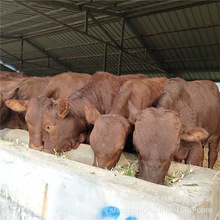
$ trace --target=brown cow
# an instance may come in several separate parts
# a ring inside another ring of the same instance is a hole
[[[0,92],[6,92],[14,88],[20,83],[26,79],[26,77],[18,77],[20,78],[12,77],[8,77],[0,76]]]
[[[14,88],[10,91],[12,96],[15,98],[19,100],[26,100],[35,97],[39,96],[45,89],[50,81],[51,77],[28,77],[23,80]],[[6,128],[10,128],[15,129],[13,128],[26,129],[27,131],[27,125],[26,125],[24,117],[25,117],[24,112],[19,112],[19,113],[11,111],[10,110],[10,114],[5,121],[1,123],[1,129]],[[8,100],[4,102],[7,106],[7,107],[12,109],[13,110],[10,105],[10,100]],[[13,95],[12,95],[13,91],[17,93]],[[16,100],[14,99],[11,101],[13,102]]]
[[[0,71],[0,76],[9,77],[27,77],[27,75],[23,73],[14,72],[10,71]]]
[[[209,150],[208,155],[208,166],[209,168],[213,168],[214,165],[218,157],[219,148],[218,144],[219,146],[220,138],[220,117],[219,117],[219,121],[218,128],[215,133],[214,135],[209,142],[208,146]],[[219,114],[220,116],[220,92],[219,94]]]
[[[132,101],[138,110],[144,109],[153,105],[157,100],[162,93],[164,86],[168,79],[166,78],[149,78],[144,79],[135,79],[126,81],[122,86],[119,92],[114,105],[110,113],[101,116],[99,111],[95,108],[93,106],[85,105],[85,113],[88,123],[95,125],[90,136],[90,144],[94,152],[94,165],[102,168],[106,167],[106,168],[110,169],[115,166],[118,161],[120,157],[127,140],[128,135],[132,132],[131,126],[127,119],[128,117],[128,110],[127,106],[128,100]]]
[[[18,89],[16,86],[15,88],[7,92],[0,92],[0,122],[1,124],[6,120],[10,113],[10,112],[9,108],[5,105],[5,101],[11,99],[15,96],[16,96],[16,92]]]
[[[7,106],[5,105],[5,101],[14,97],[16,94],[18,84],[22,82],[22,81],[26,79],[24,78],[8,77],[0,76],[0,123],[1,123],[7,118],[9,114],[9,110]]]
[[[54,153],[53,148],[58,152],[62,150],[65,151],[77,148],[87,137],[88,132],[88,128],[84,112],[84,107],[85,103],[89,103],[93,105],[100,113],[104,114],[109,113],[111,109],[121,85],[126,81],[133,78],[146,78],[143,74],[139,74],[118,76],[113,75],[109,73],[103,72],[96,72],[91,78],[88,82],[82,89],[75,92],[68,98],[58,99],[56,103],[52,102],[45,112],[43,119],[43,127],[45,131],[44,142],[45,151],[47,152]]]
[[[184,80],[179,78],[175,78],[169,80],[164,89],[163,93],[157,103],[157,108],[147,109],[140,111],[136,109],[130,102],[129,107],[130,121],[135,124],[135,129],[133,137],[134,144],[139,152],[139,158],[140,178],[159,184],[163,184],[165,176],[171,163],[172,157],[179,162],[183,160],[194,165],[201,165],[203,158],[203,150],[202,146],[216,131],[218,124],[218,88],[212,81],[199,81],[187,82]]]
[[[24,101],[20,100],[11,100],[6,102],[7,104],[12,110],[20,112],[25,111],[25,120],[27,124],[29,133],[29,148],[39,149],[39,150],[43,148],[42,135],[43,130],[42,129],[42,121],[43,113],[45,109],[50,102],[50,98],[57,99],[62,97],[71,95],[75,91],[84,86],[91,76],[89,74],[85,74],[68,72],[66,73],[58,74],[51,79],[45,91],[38,97],[29,99]]]
[[[88,81],[91,77],[91,75],[84,73],[80,73],[66,72],[57,75],[53,77],[48,85],[46,90],[44,94],[41,95],[50,98],[54,98],[52,99],[56,100],[62,97],[68,97],[75,91],[83,87]]]

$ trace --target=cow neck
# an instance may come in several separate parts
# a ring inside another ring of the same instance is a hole
[[[83,97],[81,97],[77,94],[75,95],[70,97],[69,99],[70,107],[69,111],[70,115],[85,119],[84,108],[84,104],[85,102]]]
[[[123,117],[128,118],[128,100],[130,99],[131,95],[131,90],[125,90],[127,91],[123,91],[119,92],[119,93],[116,99],[112,109],[110,112],[111,115],[118,115]]]
[[[93,105],[99,112],[103,113],[105,112],[104,109],[105,109],[104,105],[101,100],[97,98],[95,93],[89,92],[86,94],[85,95],[84,91],[77,91],[69,98],[70,106],[70,110],[69,108],[70,114],[70,115],[77,116],[83,119],[85,119],[84,107],[86,103],[89,103]]]

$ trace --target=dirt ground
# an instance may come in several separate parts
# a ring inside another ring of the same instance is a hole
[[[207,160],[208,156],[208,149],[206,145],[204,149],[205,149],[205,154],[204,158],[203,167],[208,167],[208,158]],[[219,170],[220,172],[220,152],[219,150],[218,157],[218,158],[213,168],[215,170]],[[219,148],[220,150],[220,146],[219,144]]]

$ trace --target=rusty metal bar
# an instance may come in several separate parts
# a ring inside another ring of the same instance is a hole
[[[121,73],[122,59],[123,44],[124,40],[124,32],[125,24],[125,20],[126,19],[122,18],[121,32],[120,45],[121,51],[120,49],[119,54],[118,69],[118,74],[120,77]]]
[[[23,71],[22,70],[23,64],[24,61],[23,60],[23,51],[24,41],[22,37],[21,41],[21,45],[20,56],[19,68],[19,72]]]
[[[84,32],[87,33],[88,33],[88,13],[86,10],[85,15],[84,28]]]
[[[49,54],[43,49],[38,46],[29,40],[27,39],[26,38],[25,42],[29,43],[29,44],[40,51],[48,57],[50,57],[54,60],[53,61],[60,65],[64,67],[69,71],[69,70],[73,71],[73,69],[72,69],[64,63],[58,59],[54,57]]]
[[[82,5],[74,5],[74,3],[70,3],[61,1],[37,1],[38,2],[37,3],[41,5],[54,6],[63,8],[72,9],[79,11],[85,11],[97,13],[101,14],[105,14],[111,16],[117,17],[121,17],[123,16],[119,13],[117,13],[110,11],[102,10],[92,7],[90,7]],[[35,1],[33,0],[30,0],[30,2],[37,2]]]
[[[147,49],[148,53],[151,57],[156,63],[161,70],[163,70],[163,72],[167,73],[167,72],[166,68],[162,64],[156,55],[152,53],[152,51],[150,45],[145,42],[143,38],[140,35],[134,26],[130,21],[126,20],[126,23],[129,28],[132,32],[133,33],[134,33],[138,40],[141,44],[143,47]],[[144,59],[146,60],[145,57]]]
[[[106,71],[107,67],[106,69],[107,65],[107,44],[105,44],[104,47],[104,51],[103,64],[103,71]]]
[[[60,24],[66,28],[78,33],[83,34],[81,35],[85,35],[91,38],[92,39],[98,40],[99,41],[103,43],[107,43],[103,40],[98,38],[79,30],[62,22],[52,18],[49,16],[31,7],[30,7],[23,3],[17,0],[12,0],[15,2],[22,5],[27,8],[41,15],[42,15],[42,16],[54,21],[55,22]],[[122,52],[124,52],[128,54],[134,58],[135,59],[142,60],[142,61],[144,60],[140,58],[133,54],[128,53],[126,50],[122,49],[121,48]],[[147,65],[151,66],[151,67],[159,70],[163,72],[165,71],[159,67],[152,65],[146,62]],[[119,49],[117,46],[113,45],[110,43],[108,43],[108,45],[114,48]]]
[[[128,13],[128,10],[126,11],[122,11],[122,13],[126,13],[127,12],[126,19],[131,19],[139,17],[153,15],[155,14],[167,12],[174,11],[176,10],[189,8],[202,5],[206,5],[211,3],[218,2],[218,0],[211,0],[213,1],[207,0],[209,1],[205,0],[207,1],[191,1],[193,2],[187,1],[180,1],[181,4],[178,4],[168,5],[165,7],[161,7],[153,8],[150,10],[144,10],[144,6],[143,8],[142,6],[138,12],[137,10],[132,13]],[[147,5],[146,8],[148,7]]]
[[[205,43],[201,44],[185,45],[173,46],[167,47],[155,48],[151,50],[154,51],[160,51],[164,50],[177,49],[183,49],[195,47],[199,47],[214,46],[218,46],[219,44],[218,42],[214,42],[212,43]]]
[[[188,62],[203,61],[212,61],[219,60],[219,57],[204,57],[206,58],[202,58],[188,59],[184,59],[172,60],[168,60],[160,61],[163,63],[169,63],[184,62]]]
[[[108,32],[107,30],[106,32],[106,30],[96,19],[90,12],[89,15],[89,16],[92,20],[102,31],[115,45],[115,46],[119,48],[120,47],[116,41]]]

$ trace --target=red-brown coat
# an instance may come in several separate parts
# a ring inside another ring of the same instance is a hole
[[[6,92],[14,88],[20,83],[24,80],[27,78],[25,77],[18,77],[20,78],[14,77],[10,77],[0,76],[0,92]]]
[[[67,97],[75,91],[83,87],[87,82],[91,76],[89,74],[85,74],[68,72],[67,73],[63,73],[55,76],[51,79],[44,92],[38,97],[29,99],[25,101],[19,100],[11,100],[7,102],[8,106],[15,111],[22,112],[20,111],[25,111],[25,121],[26,121],[29,133],[29,144],[30,148],[38,149],[42,149],[43,145],[42,138],[42,121],[43,113],[46,107],[50,102],[49,98],[53,98],[55,100],[62,97]]]
[[[128,119],[128,109],[127,104],[129,100],[135,105],[137,109],[144,109],[153,105],[157,100],[162,93],[164,86],[168,79],[166,78],[147,78],[143,79],[135,79],[126,81],[121,87],[111,111],[109,114],[101,115],[99,111],[93,106],[89,105],[85,105],[85,113],[88,123],[95,125],[90,136],[90,144],[94,152],[95,158],[94,162],[94,166],[98,166],[102,168],[106,167],[110,169],[115,166],[118,161],[120,157],[127,140],[128,135],[132,132],[131,126],[127,119]]]
[[[27,75],[23,73],[14,72],[10,71],[0,71],[0,76],[11,77],[27,77]]]
[[[208,166],[209,168],[213,168],[214,165],[218,157],[219,148],[220,136],[220,116],[219,118],[219,122],[218,127],[215,133],[209,142],[208,146],[209,150],[208,155]],[[219,116],[220,114],[220,92],[219,94]]]
[[[203,158],[203,150],[202,146],[208,138],[212,136],[216,131],[218,124],[219,117],[218,112],[218,88],[212,81],[199,81],[187,82],[179,78],[175,78],[169,80],[164,89],[164,91],[159,100],[156,108],[139,111],[129,103],[130,114],[135,127],[133,138],[134,143],[139,152],[139,158],[140,178],[156,183],[163,184],[165,176],[171,163],[172,157],[179,162],[185,159],[186,163],[190,163],[194,165],[201,165]]]
[[[65,72],[57,75],[53,77],[48,85],[46,90],[43,96],[56,100],[62,97],[68,97],[75,91],[83,87],[88,81],[91,77],[91,75],[84,73]]]
[[[101,72],[96,72],[91,78],[88,82],[82,89],[77,91],[73,93],[71,97],[63,99],[58,99],[56,103],[52,103],[45,112],[43,122],[43,127],[45,131],[44,142],[45,151],[52,153],[54,148],[58,152],[62,150],[64,151],[77,148],[87,137],[88,131],[87,123],[85,118],[84,109],[84,105],[88,103],[92,104],[96,108],[103,114],[109,113],[114,102],[118,92],[122,84],[129,79],[140,78],[147,78],[142,74],[128,75],[120,76],[116,76],[109,73]]]
[[[1,76],[0,77],[0,123],[1,123],[7,118],[9,114],[9,110],[7,106],[5,105],[5,101],[14,97],[17,86],[20,82],[24,80],[24,78],[7,77]]]
[[[15,98],[17,99],[12,99],[12,103],[13,102],[17,100],[24,100],[31,99],[31,98],[39,96],[44,91],[48,84],[51,78],[52,77],[27,77],[18,84],[10,91],[7,93],[11,93],[11,97]],[[3,120],[5,121],[1,123],[1,129],[6,128],[10,128],[14,129],[17,128],[22,129],[26,129],[27,131],[27,125],[25,121],[25,116],[24,109],[23,111],[18,113],[16,112],[10,111],[10,113],[6,120]],[[6,104],[9,109],[10,107],[10,100],[5,100],[5,104]]]

